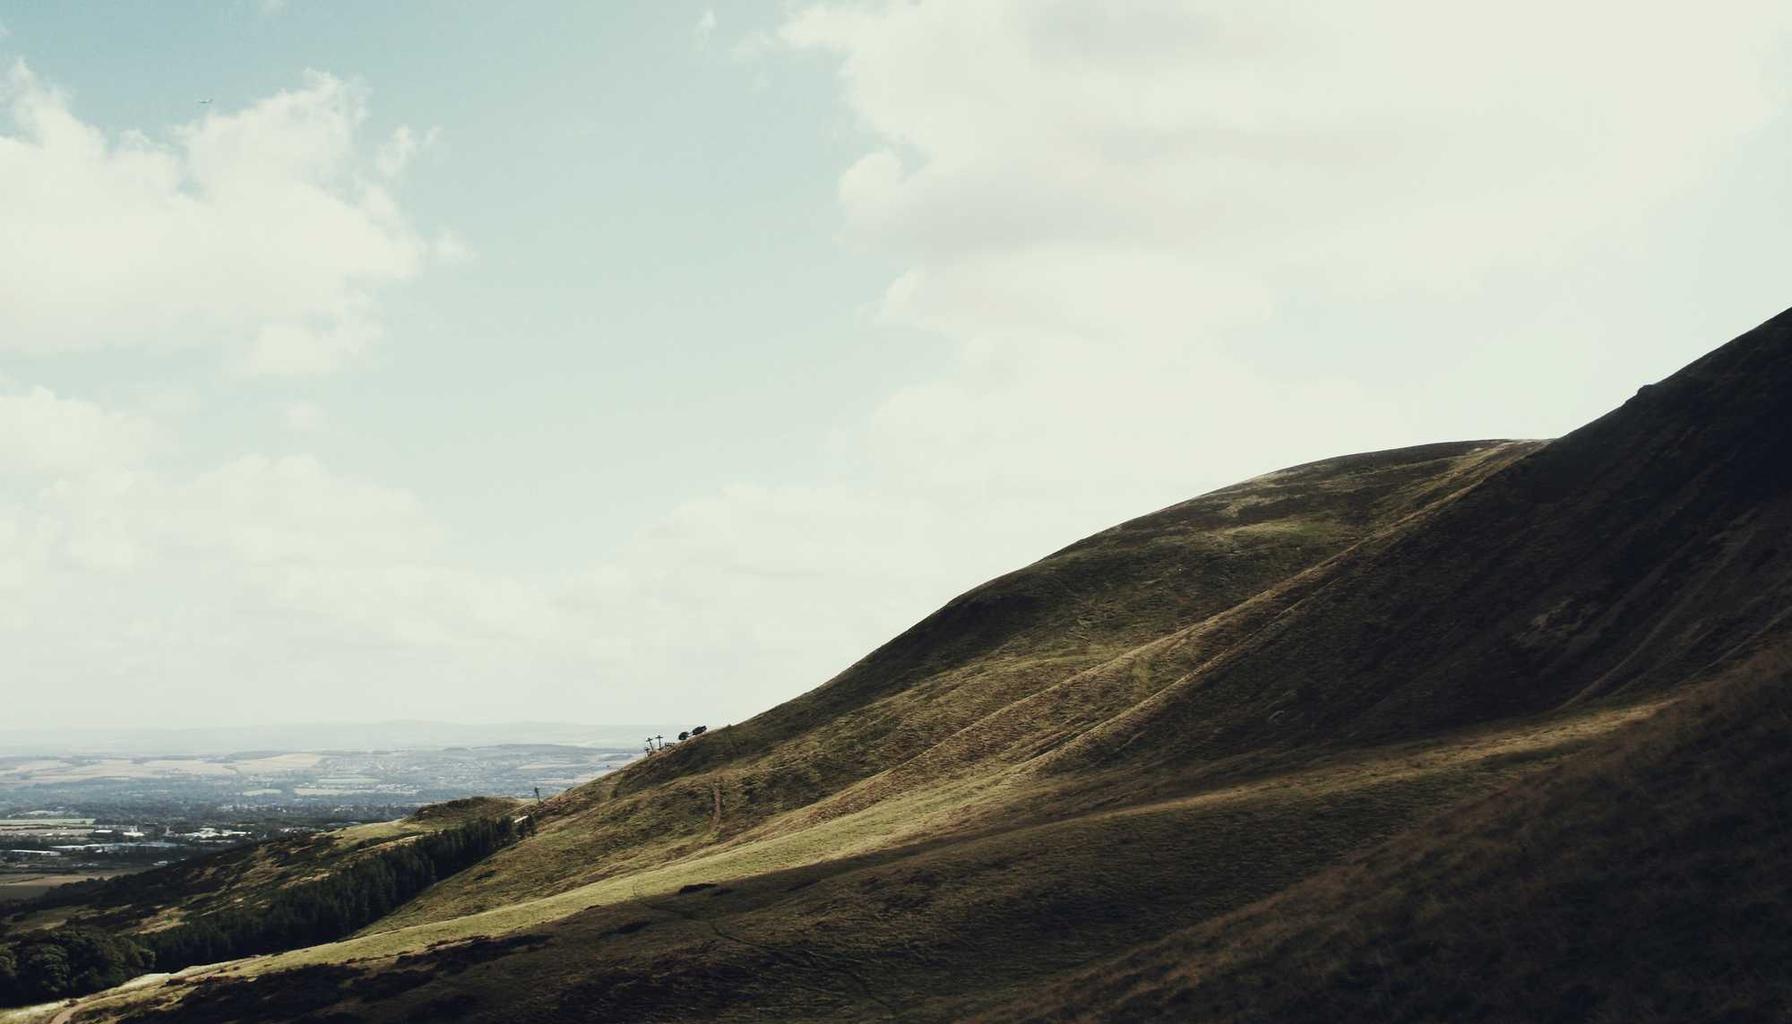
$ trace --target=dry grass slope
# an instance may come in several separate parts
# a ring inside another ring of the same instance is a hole
[[[1215,616],[1468,486],[1535,447],[1527,443],[1471,442],[1348,457],[1277,472],[1116,527],[968,593],[818,689],[746,723],[722,729],[549,803],[540,836],[496,857],[486,870],[446,884],[382,926],[392,928],[460,917],[715,853],[775,840],[900,798],[920,804],[900,814],[905,821],[971,814],[976,795],[1005,789],[1003,773],[1150,694],[1174,678],[1153,673],[1149,658],[1163,637]],[[812,849],[780,867],[829,854]],[[892,838],[916,838],[906,826]]]
[[[1784,1021],[1792,1011],[1792,873],[1792,787],[1792,652],[1778,652],[1703,686],[1643,727],[1614,737],[1594,751],[1457,810],[1235,915],[1193,929],[984,1018],[988,1022],[1147,1021],[1413,1022],[1442,1020],[1603,1022]]]

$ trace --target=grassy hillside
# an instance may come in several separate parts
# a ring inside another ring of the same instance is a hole
[[[683,872],[663,886],[650,877],[629,880],[609,903],[553,920],[408,952],[364,940],[233,967],[223,975],[253,977],[263,1010],[217,1020],[287,1020],[290,1000],[307,999],[362,1020],[434,1019],[425,1008],[453,994],[459,1019],[486,1021],[638,1018],[648,1020],[947,1020],[1025,991],[1109,952],[1246,905],[1333,863],[1363,842],[1394,834],[1443,802],[1506,785],[1650,714],[1645,710],[1584,715],[1515,730],[1493,730],[1329,761],[1302,773],[1262,779],[1193,795],[951,840],[924,842],[745,877]],[[216,976],[156,994],[186,997],[155,1014],[139,1001],[133,1011],[152,1021],[206,1020],[190,999],[205,993],[241,1014],[233,986]],[[408,971],[414,984],[404,992],[385,994],[379,979]]]
[[[1611,908],[1645,965],[1712,933],[1683,919],[1695,904],[1734,906],[1741,923],[1786,920],[1785,890],[1759,881],[1761,866],[1789,853],[1784,832],[1732,820],[1779,806],[1738,780],[1772,778],[1774,741],[1789,748],[1775,688],[1737,666],[1787,645],[1792,619],[1792,322],[1783,317],[1733,342],[1592,424],[1554,442],[1473,442],[1346,457],[1270,474],[1111,529],[967,593],[817,689],[748,722],[719,729],[547,803],[539,832],[441,884],[349,940],[149,983],[86,1002],[76,1020],[784,1021],[1157,1018],[1310,1019],[1391,1012],[1398,1019],[1587,1019],[1579,1010],[1664,1015],[1704,984],[1739,987],[1729,1006],[1767,1013],[1777,989],[1720,971],[1715,952],[1687,953],[1683,978],[1650,988],[1642,968],[1574,967],[1590,951],[1579,906]],[[1459,979],[1506,942],[1546,951],[1551,939],[1575,955],[1513,967],[1502,981],[1558,994],[1585,978],[1580,995],[1500,1002]],[[1672,843],[1654,855],[1646,803],[1616,795],[1657,792],[1681,817],[1657,825]],[[1627,889],[1597,883],[1591,868],[1610,859]],[[1466,922],[1509,905],[1510,919],[1484,932]],[[1672,894],[1616,909],[1626,894],[1653,887]],[[1538,850],[1565,851],[1557,872],[1538,870]],[[1617,1001],[1619,987],[1640,985],[1650,997]]]
[[[1484,1020],[1507,1021],[1780,1021],[1792,1013],[1792,875],[1786,871],[1792,839],[1792,657],[1779,652],[1704,685],[1651,722],[1496,797],[1478,800],[1239,913],[1186,932],[988,1015],[987,1022],[1279,1020],[1285,1022]]]
[[[1732,660],[1784,629],[1792,579],[1785,539],[1792,528],[1792,328],[1785,316],[1713,353],[1598,421],[1519,460],[1411,528],[1385,532],[1329,564],[1276,601],[1238,609],[1225,647],[1195,636],[1160,661],[1187,676],[1152,702],[1083,737],[1061,757],[1063,770],[1079,772],[1114,760],[1203,760],[1279,747],[1382,740],[1471,722],[1659,691]]]
[[[540,836],[496,858],[488,870],[443,885],[381,928],[418,924],[565,892],[631,871],[731,851],[747,851],[753,867],[781,867],[931,831],[943,815],[957,819],[984,789],[1004,787],[1001,769],[1030,756],[1025,749],[1004,750],[965,731],[1001,727],[1038,741],[1099,719],[1125,705],[1128,693],[1089,694],[1046,710],[1058,723],[1015,720],[1013,707],[1251,597],[1521,455],[1527,444],[1478,442],[1330,460],[1247,482],[1114,528],[964,595],[818,689],[749,722],[720,729],[548,803]],[[816,834],[815,826],[866,809],[876,819]]]

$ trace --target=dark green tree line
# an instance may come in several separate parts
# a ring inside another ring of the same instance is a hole
[[[0,941],[0,1005],[13,1005],[83,994],[112,986],[152,968],[171,972],[187,966],[287,950],[343,938],[381,918],[440,879],[461,871],[535,831],[534,819],[505,817],[477,820],[378,850],[323,878],[278,890],[262,905],[200,914],[175,927],[126,938],[84,928],[64,928]]]
[[[150,968],[154,958],[148,949],[133,940],[86,928],[63,928],[51,932],[37,933],[0,943],[0,1005],[17,1005],[51,1000],[112,987]]]

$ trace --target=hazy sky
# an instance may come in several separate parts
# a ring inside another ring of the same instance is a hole
[[[1790,303],[1786,249],[1792,193],[1792,7],[1779,0],[1688,5],[1512,0],[1504,4],[958,1],[916,3],[289,3],[0,4],[0,727],[374,719],[736,720],[810,688],[959,591],[1112,523],[1259,472],[1328,455],[1446,439],[1559,434]]]

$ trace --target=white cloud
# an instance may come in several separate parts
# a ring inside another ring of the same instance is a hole
[[[0,92],[12,128],[0,131],[0,349],[29,353],[124,347],[170,350],[213,345],[229,352],[232,365],[251,373],[318,373],[357,358],[379,334],[378,292],[419,273],[430,254],[386,189],[423,141],[403,128],[370,160],[356,141],[368,113],[364,90],[324,73],[308,72],[302,85],[232,112],[213,111],[158,143],[137,132],[111,137],[74,115],[66,99],[19,62],[8,72]]]
[[[1717,3],[1691,19],[1669,6],[1538,0],[1478,8],[1394,0],[1290,8],[1246,2],[1089,4],[1070,0],[895,0],[801,6],[775,34],[747,34],[734,53],[754,60],[779,47],[837,58],[842,101],[866,134],[865,150],[841,170],[837,191],[847,244],[898,264],[871,321],[893,345],[922,333],[949,343],[938,370],[889,394],[830,443],[836,471],[817,482],[731,488],[682,507],[604,579],[625,642],[617,657],[645,679],[692,686],[649,654],[713,666],[766,703],[818,681],[960,589],[1112,522],[1279,465],[1351,451],[1444,439],[1480,425],[1457,408],[1475,404],[1502,410],[1501,430],[1524,431],[1537,368],[1577,359],[1603,377],[1612,370],[1533,322],[1552,273],[1620,250],[1630,231],[1708,180],[1779,108],[1776,61],[1792,11],[1770,2]],[[1507,319],[1465,322],[1464,298],[1486,291],[1477,311],[1515,299]],[[1402,332],[1399,345],[1333,324],[1348,318]],[[1512,375],[1475,380],[1493,351]],[[1512,274],[1532,290],[1501,291]]]
[[[301,717],[388,717],[413,713],[421,696],[455,678],[454,713],[521,714],[511,703],[594,673],[583,589],[574,577],[532,579],[470,566],[457,559],[447,530],[406,490],[341,476],[311,456],[242,455],[198,472],[182,471],[153,425],[82,400],[13,387],[0,395],[0,626],[9,654],[9,678],[45,682],[80,679],[87,692],[108,694],[105,708],[82,707],[78,713],[120,722],[166,719],[165,709],[178,706],[184,719],[218,721],[294,713]],[[52,684],[7,694],[20,719],[66,720],[76,711]]]
[[[474,564],[417,494],[338,473],[315,457],[246,454],[182,469],[153,423],[41,390],[0,391],[0,621],[13,665],[39,679],[84,679],[142,713],[179,705],[215,717],[400,717],[417,704],[519,719],[539,700],[585,713],[743,715],[819,682],[954,592],[1119,519],[1293,460],[1450,436],[1468,403],[1520,416],[1541,388],[1624,376],[1524,303],[1587,279],[1567,273],[1591,252],[1611,265],[1611,294],[1640,294],[1650,282],[1609,257],[1662,210],[1703,189],[1777,108],[1775,51],[1792,14],[1771,3],[1719,2],[1682,21],[1667,7],[1529,0],[1485,9],[1385,0],[1291,10],[1251,3],[929,1],[802,6],[775,32],[742,36],[737,57],[802,50],[838,61],[842,102],[863,131],[863,147],[838,169],[845,243],[897,268],[875,299],[866,330],[937,356],[833,433],[822,472],[734,486],[679,504],[606,563],[569,551],[565,573],[511,574]],[[241,373],[322,373],[378,344],[381,289],[471,253],[453,233],[414,231],[391,192],[428,137],[401,130],[364,153],[365,95],[327,75],[239,112],[210,116],[159,142],[100,134],[21,68],[9,91],[15,129],[0,140],[0,235],[0,350],[212,345]],[[316,407],[297,401],[274,411],[298,439],[322,425]],[[1565,384],[1538,381],[1538,365],[1585,367]],[[306,704],[274,713],[282,693]]]
[[[284,404],[280,410],[281,421],[289,431],[299,434],[315,434],[325,430],[329,419],[322,409],[312,403],[301,401],[293,401]]]
[[[138,464],[158,443],[159,433],[147,420],[112,412],[90,402],[60,398],[48,389],[38,387],[16,392],[0,391],[0,473],[27,473],[56,479],[68,474],[83,474],[106,470],[125,470]]]
[[[439,129],[433,128],[420,135],[407,126],[399,126],[378,150],[375,159],[375,166],[382,178],[393,179],[400,177],[418,153],[436,144],[440,135]]]
[[[944,509],[920,495],[883,493],[853,485],[739,485],[679,505],[606,564],[585,576],[576,592],[595,641],[591,653],[618,698],[636,701],[655,693],[670,707],[703,709],[703,715],[743,716],[821,682],[888,637],[892,623],[905,623],[932,609],[941,579],[985,569],[989,559],[965,558],[938,542],[953,531],[990,525],[942,522]]]
[[[693,35],[697,45],[701,47],[707,46],[717,27],[717,18],[713,9],[705,9],[700,16],[693,29]]]
[[[841,177],[841,205],[859,242],[913,260],[927,289],[955,290],[960,267],[986,282],[992,262],[1013,258],[1020,279],[1042,250],[1096,263],[1122,258],[1152,280],[1111,303],[1119,311],[1135,307],[1142,289],[1175,311],[1190,279],[1254,277],[1268,286],[1317,269],[1334,289],[1444,284],[1515,261],[1531,262],[1684,189],[1776,110],[1776,95],[1764,73],[1789,15],[1772,2],[1719,4],[1690,19],[1679,10],[1602,0],[1565,4],[1537,0],[1480,8],[1391,0],[1290,9],[1243,2],[1126,4],[973,0],[812,6],[795,13],[780,33],[787,45],[838,54],[845,101],[880,144]],[[1012,300],[980,318],[990,330],[1008,330]],[[1064,328],[1087,330],[1076,314]]]
[[[443,266],[456,266],[471,262],[476,258],[476,252],[467,242],[451,229],[444,228],[439,230],[432,246],[432,252],[435,262]]]
[[[316,325],[303,323],[272,323],[262,326],[256,333],[252,345],[237,356],[232,365],[235,370],[247,376],[306,376],[327,373],[359,357],[379,339],[381,332],[378,322],[362,313],[363,304],[357,303],[353,311],[333,320],[325,320]]]
[[[1387,0],[1293,8],[1234,0],[1093,5],[1067,0],[871,0],[797,8],[776,33],[783,47],[837,58],[842,100],[867,134],[866,151],[842,170],[837,191],[849,242],[902,266],[876,305],[877,323],[948,338],[953,355],[940,374],[890,395],[859,439],[894,490],[980,483],[992,494],[1033,493],[1062,508],[1101,488],[1114,514],[1141,511],[1195,483],[1219,483],[1299,456],[1425,440],[1425,349],[1407,357],[1403,377],[1372,375],[1336,349],[1370,340],[1312,336],[1311,309],[1337,316],[1378,302],[1417,337],[1449,330],[1460,353],[1494,323],[1464,328],[1451,304],[1514,272],[1542,277],[1595,251],[1703,183],[1778,111],[1784,84],[1776,59],[1792,21],[1792,8],[1765,0],[1716,3],[1690,19],[1677,9],[1604,0],[1532,0],[1482,7]],[[1553,339],[1507,331],[1499,339],[1548,359]]]
[[[920,498],[833,485],[740,486],[677,506],[607,562],[532,577],[466,563],[449,531],[415,493],[342,475],[311,455],[241,454],[193,471],[156,423],[38,387],[0,390],[0,633],[18,679],[81,680],[86,692],[107,694],[104,707],[78,713],[117,722],[166,720],[171,707],[186,721],[414,716],[424,700],[431,716],[527,718],[538,704],[589,717],[651,718],[698,707],[709,717],[749,714],[776,692],[812,685],[881,639],[889,624],[924,612],[942,578],[965,565],[940,546],[940,509]],[[68,721],[75,712],[51,685],[28,687],[9,710],[23,720]],[[301,437],[320,428],[323,413],[307,402],[288,402],[276,409]],[[818,585],[854,595],[852,600],[815,601]],[[993,525],[982,520],[951,525],[973,531]]]

